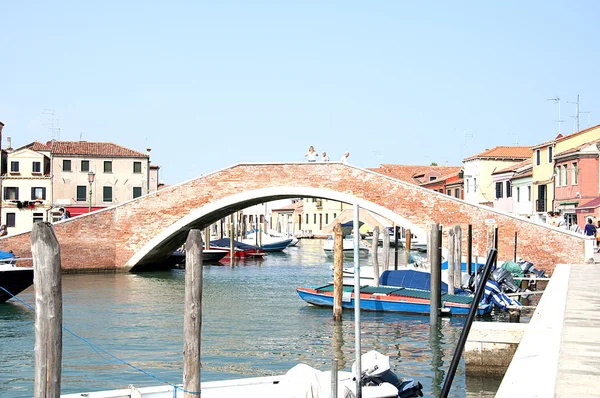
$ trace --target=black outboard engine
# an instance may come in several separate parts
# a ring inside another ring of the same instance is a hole
[[[520,292],[521,290],[516,284],[512,275],[509,271],[503,268],[496,268],[492,273],[490,278],[501,286],[503,291],[513,293]]]
[[[404,398],[423,397],[422,389],[423,387],[420,382],[416,382],[410,378],[400,379],[390,368],[389,359],[390,358],[375,351],[369,351],[361,356],[361,368],[366,370],[361,371],[361,386],[381,385],[383,383],[388,383],[393,385],[397,390],[397,397]],[[353,374],[355,370],[355,363],[353,366]]]

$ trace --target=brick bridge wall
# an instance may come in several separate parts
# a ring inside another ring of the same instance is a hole
[[[531,260],[538,268],[552,270],[557,263],[584,263],[584,238],[580,235],[539,224],[482,206],[469,204],[461,200],[353,166],[333,163],[320,163],[239,164],[162,190],[110,208],[54,224],[60,245],[63,271],[122,270],[140,269],[145,264],[161,260],[184,241],[190,228],[203,228],[232,212],[254,204],[285,197],[311,196],[356,203],[397,223],[422,233],[430,222],[438,222],[446,226],[461,225],[465,237],[468,223],[473,225],[474,252],[485,253],[486,239],[485,219],[494,219],[499,229],[499,259],[512,259],[514,248],[514,233],[518,231],[518,256]],[[23,257],[31,257],[29,232],[0,239],[0,250],[11,250]]]

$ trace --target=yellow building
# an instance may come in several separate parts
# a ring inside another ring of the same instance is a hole
[[[532,147],[533,183],[533,199],[534,212],[540,220],[545,220],[547,212],[554,211],[554,186],[555,166],[554,155],[579,146],[586,143],[600,139],[600,124],[566,136],[559,135],[553,140],[536,145]]]
[[[334,219],[346,209],[352,209],[352,205],[336,201],[318,198],[303,198],[303,214],[299,215],[299,219],[297,223],[297,227],[301,234],[308,235],[314,235],[318,236],[327,234],[322,232],[325,227],[332,223]]]

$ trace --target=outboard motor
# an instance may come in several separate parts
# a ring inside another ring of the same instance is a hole
[[[397,397],[402,398],[423,397],[422,389],[423,387],[420,382],[415,382],[412,378],[400,379],[390,368],[389,357],[381,354],[374,350],[366,353],[361,356],[361,367],[364,369],[361,373],[361,386],[381,385],[383,383],[388,383],[393,385],[398,391]],[[353,366],[353,374],[355,371],[355,363]]]
[[[501,286],[503,291],[507,291],[513,293],[520,292],[521,290],[516,284],[512,275],[509,271],[503,268],[496,268],[492,273],[490,278]]]

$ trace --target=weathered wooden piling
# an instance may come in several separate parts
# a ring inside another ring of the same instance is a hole
[[[373,229],[373,236],[371,252],[372,250],[373,271],[374,286],[379,286],[379,274],[378,251],[379,226],[375,226]]]
[[[406,236],[405,243],[406,241],[405,250],[405,265],[407,265],[409,264],[409,260],[411,247],[411,242],[412,238],[411,231],[410,229],[406,229]]]
[[[399,238],[399,227],[395,225],[394,226],[394,243],[395,241],[394,248],[394,270],[398,270],[398,258]]]
[[[448,263],[447,270],[447,276],[448,294],[454,294],[455,282],[454,274],[455,272],[455,257],[456,253],[455,248],[455,236],[453,228],[448,228],[448,248],[447,265]]]
[[[486,249],[486,253],[490,253],[489,252],[493,247],[494,249],[495,241],[495,229],[496,231],[495,225],[492,224],[487,226],[487,234]]]
[[[185,293],[184,304],[184,346],[183,387],[185,391],[184,398],[200,397],[200,371],[202,308],[202,241],[201,230],[193,229],[189,231],[186,243]]]
[[[472,273],[472,225],[470,224],[468,225],[467,240],[467,244],[466,265],[466,270],[469,275]]]
[[[389,270],[389,266],[390,264],[389,260],[390,246],[390,239],[388,231],[386,230],[383,234],[383,270]]]
[[[515,231],[514,244],[514,254],[513,261],[516,262],[517,260],[517,251],[518,235],[517,231]]]
[[[205,246],[204,244],[205,249],[210,249],[210,226],[205,228],[204,233],[205,238],[204,240]]]
[[[231,264],[233,264],[235,257],[234,258],[235,253],[234,242],[234,225],[233,216],[230,216],[230,230],[229,228],[230,234],[229,233],[230,243],[230,258]]]
[[[441,263],[442,255],[441,257],[442,239],[442,228],[440,224],[434,223],[430,225],[430,239],[431,245],[429,249],[430,255],[431,276],[430,279],[430,319],[432,323],[438,321],[441,304]]]
[[[38,222],[33,225],[31,236],[31,247],[34,270],[35,294],[35,341],[34,390],[33,394],[34,398],[60,397],[62,362],[62,288],[60,250],[59,244],[51,224],[46,222]]]
[[[337,221],[333,228],[334,236],[334,294],[333,315],[334,321],[342,321],[342,306],[343,284],[343,233],[340,221]]]
[[[462,230],[459,224],[454,227],[455,251],[456,251],[455,258],[454,287],[459,289],[462,285]]]

